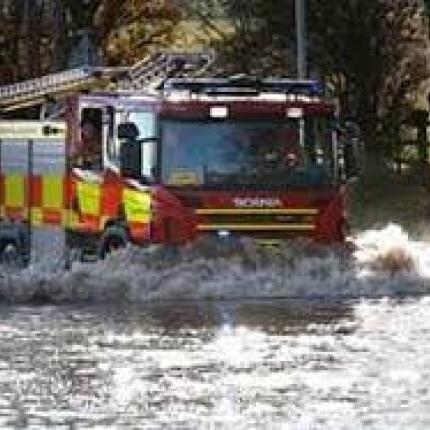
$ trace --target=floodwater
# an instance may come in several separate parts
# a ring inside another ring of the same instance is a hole
[[[356,238],[356,250],[351,253],[340,250],[318,248],[300,243],[274,251],[259,251],[248,243],[241,251],[212,249],[206,242],[177,254],[163,255],[156,251],[128,249],[100,264],[76,265],[71,272],[49,272],[36,266],[18,274],[2,270],[0,277],[0,428],[127,429],[349,429],[353,428],[396,429],[428,429],[430,423],[430,244],[412,240],[395,225],[382,230],[366,232]]]

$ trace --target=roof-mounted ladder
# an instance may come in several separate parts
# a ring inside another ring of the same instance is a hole
[[[94,68],[87,67],[68,70],[63,72],[56,73],[6,86],[0,87],[0,109],[5,111],[14,110],[30,106],[41,104],[48,100],[62,94],[89,89],[93,86],[99,86],[103,83],[109,82],[117,76],[126,72],[124,69]]]
[[[192,53],[183,52],[171,53],[158,53],[137,63],[137,64],[130,68],[127,78],[119,83],[120,88],[140,90],[143,89],[157,89],[162,86],[165,81],[173,77],[192,77],[201,76],[213,63],[215,59],[215,54],[211,51],[206,52]]]
[[[202,53],[157,53],[131,67],[116,68],[88,67],[78,68],[56,73],[6,86],[0,87],[0,111],[12,111],[31,106],[35,106],[43,104],[50,99],[76,92],[95,88],[102,89],[108,86],[126,90],[145,90],[156,89],[166,80],[172,77],[180,77],[200,76],[213,62],[215,58],[213,51]]]

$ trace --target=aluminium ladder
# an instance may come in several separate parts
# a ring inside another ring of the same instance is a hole
[[[101,89],[112,86],[120,90],[158,90],[169,77],[179,77],[198,76],[205,72],[214,62],[215,56],[213,52],[193,53],[165,53],[155,54],[137,63],[131,67],[105,68],[101,67],[83,67],[46,75],[42,77],[0,87],[0,111],[6,112],[32,106],[43,105],[50,99],[76,92],[94,88]]]
[[[213,51],[206,51],[208,52],[190,53],[185,52],[169,53],[161,52],[154,55],[135,64],[130,70],[127,79],[121,82],[125,88],[137,90],[142,89],[150,89],[157,90],[162,86],[167,79],[175,77],[183,77],[200,76],[206,72],[215,60],[215,55]]]

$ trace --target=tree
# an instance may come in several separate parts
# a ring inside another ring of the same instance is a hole
[[[21,80],[78,65],[101,62],[108,64],[132,64],[154,50],[169,47],[172,42],[173,31],[181,16],[178,4],[168,0],[52,0],[3,0],[0,7],[0,84]]]
[[[333,87],[341,103],[343,113],[354,118],[360,125],[367,144],[374,154],[384,149],[380,137],[384,134],[386,143],[397,139],[398,128],[407,115],[413,104],[413,97],[422,81],[428,77],[428,36],[422,9],[418,1],[410,0],[403,1],[395,0],[340,0],[336,2],[321,2],[317,0],[310,0],[311,64]],[[384,146],[389,151],[389,145]]]
[[[99,10],[105,2],[104,0],[60,0],[62,4],[62,8],[69,18],[67,25],[68,38],[67,43],[64,47],[67,53],[68,65],[70,67],[80,66],[84,64],[96,64],[100,62],[98,45],[99,41],[97,38],[96,18]]]
[[[398,128],[414,106],[414,96],[422,82],[427,78],[429,67],[427,56],[429,45],[426,23],[421,2],[416,0],[339,0],[335,2],[325,2],[318,0],[308,0],[309,60],[310,75],[326,81],[340,102],[342,114],[358,121],[368,146],[377,153],[379,149],[391,150],[390,145],[381,145],[381,135],[387,143],[396,140]],[[295,62],[295,43],[294,0],[276,0],[269,2],[262,0],[239,0],[232,2],[220,0],[212,0],[209,7],[203,7],[203,2],[188,0],[188,4],[197,11],[195,15],[211,26],[216,22],[214,18],[221,13],[228,19],[233,31],[215,44],[220,52],[222,73],[248,73],[252,74],[294,76],[296,71]]]
[[[61,9],[60,0],[44,0],[37,2],[30,0],[4,0],[0,6],[0,83],[7,83],[46,73],[52,70],[57,70],[63,67],[65,58],[64,43],[66,35],[65,23],[65,17]]]
[[[179,23],[181,15],[178,5],[172,1],[164,0],[127,0],[119,2],[118,0],[104,0],[100,7],[96,22],[98,29],[98,37],[106,62],[110,64],[132,64],[155,50],[166,49],[172,44],[175,26]]]
[[[216,32],[220,36],[215,39],[213,44],[219,52],[219,65],[222,73],[226,74],[239,73],[245,73],[257,75],[284,75],[288,72],[293,74],[294,62],[294,15],[293,0],[274,0],[270,2],[263,0],[237,0],[233,2],[226,0],[212,0],[211,2],[193,1],[188,0],[186,9],[191,9],[194,16]],[[220,22],[228,22],[228,31],[219,27]]]

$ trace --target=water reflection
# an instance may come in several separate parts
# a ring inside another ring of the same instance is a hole
[[[166,301],[149,303],[145,308],[139,307],[145,311],[145,316],[150,316],[152,325],[156,325],[168,331],[182,330],[186,327],[196,329],[216,330],[220,327],[232,327],[243,326],[253,329],[268,332],[290,333],[304,330],[312,324],[329,324],[347,318],[351,318],[353,314],[353,304],[342,301],[323,301],[287,300],[279,299],[277,300],[253,300],[195,301],[173,302]]]
[[[268,302],[255,301],[241,302],[158,302],[147,306],[99,307],[1,307],[0,320],[0,428],[19,427],[45,428],[49,425],[61,428],[102,428],[135,426],[139,423],[154,423],[155,427],[170,424],[181,426],[190,423],[197,428],[220,419],[225,425],[226,402],[231,393],[225,391],[228,384],[219,385],[220,378],[247,378],[261,371],[270,374],[281,370],[288,364],[277,356],[291,335],[297,337],[314,331],[319,327],[334,332],[342,321],[351,321],[353,315],[351,305],[276,301]],[[239,399],[230,400],[235,404]]]

